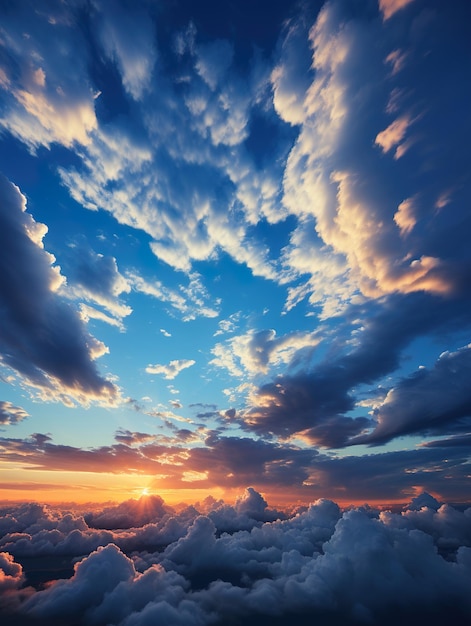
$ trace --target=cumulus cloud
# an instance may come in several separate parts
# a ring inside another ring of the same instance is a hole
[[[85,520],[89,526],[96,528],[112,529],[123,528],[130,528],[138,526],[142,526],[150,522],[154,522],[165,515],[172,511],[172,509],[164,505],[164,501],[160,496],[154,495],[143,496],[140,500],[128,500],[117,506],[108,508],[98,513],[94,512],[85,516]]]
[[[43,588],[21,595],[17,588],[29,574],[29,565],[25,570],[6,552],[0,553],[0,566],[7,589],[17,598],[16,613],[42,620],[73,619],[85,624],[140,625],[162,620],[166,623],[204,626],[213,623],[267,623],[272,620],[320,620],[326,624],[384,623],[393,619],[412,626],[419,615],[432,623],[435,617],[446,616],[457,624],[465,624],[470,608],[468,591],[471,572],[470,509],[460,510],[447,504],[440,505],[430,494],[422,494],[401,510],[376,510],[365,506],[343,510],[334,502],[324,499],[265,521],[253,519],[245,528],[233,527],[229,533],[221,530],[225,515],[241,516],[266,514],[267,504],[261,494],[250,488],[231,506],[208,496],[204,504],[178,511],[167,508],[167,526],[179,530],[173,537],[167,532],[167,544],[154,544],[161,519],[130,530],[101,531],[89,528],[82,517],[31,505],[1,511],[0,527],[28,530],[7,535],[13,551],[28,536],[33,539],[47,536],[65,539],[101,533],[102,544],[88,550],[72,568],[68,579],[50,581]],[[69,553],[71,557],[84,547],[83,543],[69,541]],[[128,504],[124,503],[116,510],[117,520]]]
[[[20,564],[15,562],[14,558],[7,552],[0,552],[0,590],[3,592],[10,589],[17,589],[24,582],[24,578],[22,566]]]
[[[276,331],[272,329],[254,331],[230,339],[223,344],[219,343],[212,349],[212,353],[215,357],[209,364],[226,368],[233,376],[240,376],[245,373],[251,376],[268,373],[269,368],[282,364],[293,363],[295,357],[300,362],[303,357],[307,361],[320,340],[317,332],[292,332],[280,337],[276,337]]]
[[[73,400],[86,404],[91,401],[112,403],[118,399],[118,388],[98,374],[94,360],[107,351],[106,347],[88,333],[78,312],[61,298],[59,292],[65,280],[55,262],[55,258],[44,249],[43,239],[48,227],[37,222],[26,211],[26,199],[15,185],[2,176],[0,183],[1,252],[0,259],[3,288],[1,292],[3,319],[0,332],[0,347],[3,365],[13,370],[29,385],[37,389],[45,396],[69,403]]]
[[[238,413],[248,429],[260,434],[269,434],[283,437],[300,436],[318,445],[329,447],[342,447],[352,442],[359,443],[376,424],[372,417],[351,412],[358,407],[359,396],[357,390],[360,385],[370,385],[395,371],[399,366],[403,352],[413,339],[424,335],[440,333],[452,324],[459,326],[468,324],[463,316],[468,305],[466,298],[458,302],[444,299],[437,301],[433,295],[424,293],[391,296],[373,312],[372,305],[368,306],[368,320],[362,317],[363,305],[356,307],[350,306],[350,321],[345,328],[337,324],[335,336],[330,337],[330,348],[323,358],[315,360],[300,370],[279,375],[270,381],[249,390],[244,408]],[[426,420],[413,410],[405,409],[404,415],[410,415],[410,424],[415,419],[424,419],[424,426],[397,428],[393,437],[408,432],[427,432]],[[458,375],[456,392],[444,393],[439,405],[446,406],[448,394],[450,406],[465,401],[466,392],[461,390]],[[465,428],[465,419],[466,405],[455,420],[443,414],[443,433],[449,428]],[[443,376],[442,390],[447,388],[447,373],[444,365],[433,375],[438,388],[438,381]],[[463,375],[466,379],[466,348],[456,362],[464,366]],[[426,376],[420,369],[417,380]],[[376,410],[382,402],[372,401]],[[395,415],[400,423],[405,424],[406,420]],[[389,382],[386,387],[386,391],[395,385]],[[440,417],[437,412],[437,429]],[[387,422],[393,426],[393,418]],[[417,402],[421,403],[418,391]],[[434,427],[430,422],[430,433]]]
[[[185,359],[179,360],[173,360],[167,365],[161,365],[157,364],[153,365],[148,365],[146,368],[146,372],[150,374],[156,374],[163,375],[165,379],[174,379],[181,371],[190,367],[195,364],[195,360]]]
[[[10,402],[6,401],[0,401],[0,425],[9,425],[18,423],[28,417],[30,415],[23,409],[14,405]]]

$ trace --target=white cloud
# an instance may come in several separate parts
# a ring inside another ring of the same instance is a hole
[[[154,28],[150,16],[144,8],[138,4],[126,5],[108,0],[94,0],[94,4],[99,13],[98,22],[99,35],[105,52],[110,59],[115,60],[121,74],[123,85],[126,90],[136,100],[141,99],[145,90],[149,88],[156,57]]]
[[[107,314],[87,304],[81,303],[79,306],[82,319],[87,322],[91,319],[95,319],[115,327],[122,331],[126,330],[121,320],[114,316],[107,315]]]
[[[411,124],[411,120],[408,116],[404,116],[395,120],[385,129],[376,135],[375,143],[381,147],[384,153],[391,151],[396,146],[395,157],[398,158],[404,154],[406,144],[403,141]]]
[[[283,364],[293,364],[296,358],[307,358],[305,351],[310,355],[319,342],[319,338],[317,332],[292,332],[280,337],[276,336],[275,330],[269,328],[268,330],[254,331],[227,340],[224,344],[219,343],[211,350],[215,358],[210,361],[211,365],[227,369],[231,375],[239,377],[245,374],[251,376],[262,374],[267,374],[270,368]]]
[[[413,229],[417,222],[415,215],[415,207],[414,198],[408,198],[399,204],[398,208],[393,218],[397,225],[400,230],[402,236],[404,236],[410,233]]]
[[[162,302],[166,303],[181,314],[183,321],[187,322],[195,319],[201,317],[213,318],[219,315],[220,300],[212,301],[209,293],[203,284],[200,275],[195,272],[186,277],[188,284],[179,284],[179,290],[169,288],[165,286],[159,280],[149,280],[142,277],[135,272],[126,272],[126,279],[134,290],[155,298]]]
[[[214,333],[214,337],[220,335],[227,333],[232,333],[236,331],[241,316],[241,312],[239,311],[232,314],[226,319],[220,320],[218,323],[218,330]]]
[[[181,371],[195,365],[195,360],[182,359],[180,360],[173,360],[167,365],[153,364],[155,365],[148,365],[146,368],[146,372],[150,374],[156,374],[163,375],[165,379],[174,379]]]

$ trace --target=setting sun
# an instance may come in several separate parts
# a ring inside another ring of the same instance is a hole
[[[459,611],[471,612],[471,383],[471,80],[471,0],[0,0],[0,625],[199,626],[334,623],[349,626],[441,621],[459,626]]]

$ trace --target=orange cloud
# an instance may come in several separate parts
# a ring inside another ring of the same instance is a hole
[[[379,0],[379,6],[380,10],[383,15],[383,19],[386,20],[390,18],[397,12],[405,7],[410,4],[414,0]]]

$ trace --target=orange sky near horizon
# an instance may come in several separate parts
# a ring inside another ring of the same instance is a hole
[[[190,504],[201,502],[209,495],[216,499],[222,499],[229,504],[234,503],[237,497],[243,493],[244,487],[233,487],[225,489],[213,486],[201,487],[201,480],[198,487],[182,487],[181,483],[172,488],[166,484],[161,489],[158,485],[155,476],[139,474],[120,474],[85,472],[60,472],[4,466],[0,470],[0,503],[33,501],[45,504],[57,505],[62,503],[91,504],[95,505],[121,502],[132,498],[137,499],[146,495],[159,495],[168,505],[175,506],[183,503]],[[326,493],[320,486],[318,492],[301,492],[293,487],[292,491],[259,488],[254,484],[246,487],[252,486],[264,496],[270,508],[287,508],[299,505],[307,505],[321,498],[333,500],[341,506],[358,506],[366,503],[384,508],[390,505],[396,506],[407,502],[422,491],[419,487],[409,498],[404,497],[386,502],[377,500],[354,499],[345,494]],[[432,493],[438,500],[442,499],[438,493]]]

